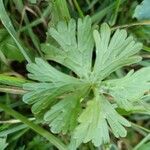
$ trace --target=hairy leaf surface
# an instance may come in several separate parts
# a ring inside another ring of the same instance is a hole
[[[134,73],[133,70],[129,72],[126,76],[120,79],[110,80],[104,82],[106,86],[105,85],[104,90],[107,90],[107,94],[108,93],[115,98],[113,99],[118,103],[119,107],[123,108],[129,111],[130,109],[131,111],[134,105],[134,102],[139,102],[147,91],[148,92],[150,89],[150,67],[146,67]]]
[[[113,133],[116,138],[126,136],[126,127],[130,126],[130,123],[122,116],[117,111],[116,106],[127,111],[131,111],[133,102],[140,101],[147,90],[149,90],[149,68],[142,69],[134,73],[132,71],[123,78],[112,80],[107,80],[107,78],[111,73],[124,66],[135,63],[141,60],[141,57],[136,55],[142,47],[142,44],[134,41],[133,37],[127,36],[127,32],[124,30],[118,30],[112,33],[111,29],[106,23],[102,24],[100,30],[93,30],[90,17],[87,16],[83,19],[78,19],[77,23],[73,18],[68,22],[59,22],[55,28],[49,28],[47,35],[52,37],[54,42],[49,43],[49,41],[41,45],[46,58],[62,65],[70,69],[69,73],[67,74],[57,69],[40,58],[36,58],[35,63],[27,64],[27,69],[29,72],[29,78],[35,81],[33,82],[24,84],[24,88],[29,91],[23,97],[24,102],[32,105],[32,112],[37,116],[42,116],[43,122],[48,124],[52,132],[55,133],[71,134],[71,144],[69,145],[69,149],[75,149],[82,143],[86,143],[90,141],[96,146],[109,142],[109,130]],[[112,103],[110,100],[110,95],[113,99]],[[96,57],[94,56],[96,49]],[[143,81],[143,76],[145,76]]]

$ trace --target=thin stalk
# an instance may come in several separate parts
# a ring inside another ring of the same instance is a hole
[[[73,0],[75,6],[78,12],[80,17],[83,18],[84,16],[84,15],[77,1],[78,0]]]
[[[145,21],[131,23],[129,24],[121,25],[114,27],[111,28],[111,30],[114,30],[122,28],[127,28],[135,26],[148,25],[150,25],[150,20],[143,20]]]
[[[19,30],[18,32],[22,32],[28,29],[28,28],[32,28],[32,27],[36,26],[41,23],[44,22],[44,18],[46,18],[49,14],[50,16],[50,6],[48,6],[41,16],[41,17],[31,23],[28,24],[20,29]]]
[[[131,121],[131,125],[137,128],[141,129],[146,132],[149,133],[150,133],[150,130],[143,127],[132,122]]]
[[[0,121],[0,124],[14,124],[21,123],[21,121],[17,119],[10,119],[12,120],[8,120]],[[34,118],[28,118],[28,120],[32,121],[36,119]]]
[[[150,47],[144,45],[143,48],[143,50],[150,52]]]
[[[110,24],[113,26],[116,22],[119,10],[121,0],[116,0],[116,6],[115,11],[110,20]]]
[[[22,88],[9,86],[2,86],[1,84],[0,88],[0,92],[8,93],[22,95],[24,94],[28,91],[23,90]]]
[[[24,20],[25,24],[29,24],[30,23],[26,13],[26,10],[23,4],[23,1],[21,0],[17,1],[19,0],[13,0],[16,6],[16,7],[21,14],[22,12],[21,16],[22,14],[22,20]],[[32,30],[32,28],[28,28],[27,30],[32,41],[34,45],[41,57],[43,57],[43,55],[40,49],[40,45],[39,44],[38,39]],[[23,13],[22,11],[23,9]]]
[[[148,134],[142,141],[133,148],[133,150],[138,150],[138,148],[148,141],[150,140],[150,134]]]
[[[49,132],[42,128],[38,125],[33,123],[33,122],[30,121],[25,117],[21,114],[17,112],[11,108],[1,103],[0,104],[0,108],[2,109],[7,113],[15,118],[20,120],[21,122],[25,124],[30,128],[40,135],[45,138],[60,150],[67,150],[66,146],[56,137]]]
[[[113,9],[114,9],[114,7],[116,3],[117,2],[114,2],[112,3],[103,9],[98,11],[97,13],[93,13],[95,14],[91,16],[92,22],[96,23],[95,22],[97,23],[100,22],[103,18],[108,12],[109,11]],[[121,4],[125,2],[125,0],[121,0],[120,3]]]

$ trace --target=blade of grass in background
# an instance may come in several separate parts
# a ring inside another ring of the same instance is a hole
[[[25,83],[29,81],[22,78],[14,77],[1,74],[0,75],[0,84],[8,85],[12,86],[23,87],[21,86]]]
[[[120,4],[121,4],[121,0],[116,0],[115,8],[114,15],[113,13],[110,19],[109,23],[111,26],[115,25],[117,18],[119,10]]]
[[[15,94],[23,95],[23,94],[27,92],[21,88],[17,87],[10,86],[0,85],[0,92],[8,93]]]
[[[70,15],[66,1],[67,0],[59,0],[53,1],[49,0],[49,2],[52,2],[52,7],[51,18],[52,16],[50,23],[52,25],[58,24],[57,23],[58,21],[63,20],[67,21],[70,20],[71,16],[70,18]]]
[[[66,146],[56,137],[46,130],[42,128],[38,125],[34,123],[31,121],[30,121],[25,117],[19,113],[15,111],[11,108],[5,105],[0,103],[0,108],[4,110],[7,113],[17,119],[18,119],[23,123],[27,125],[28,127],[32,129],[39,134],[44,137],[50,142],[58,148],[58,149],[63,150],[67,150]]]
[[[32,56],[31,52],[30,54],[28,50],[23,48],[23,46],[22,46],[20,41],[18,37],[17,38],[17,34],[14,28],[8,15],[5,9],[3,2],[3,0],[0,0],[0,18],[2,22],[5,27],[16,43],[19,49],[27,61],[30,63],[32,62]]]
[[[106,15],[108,11],[112,10],[115,5],[115,2],[111,4],[98,12],[96,12],[92,17],[91,15],[92,19],[92,23],[93,21],[95,23],[96,21],[96,23],[101,21],[105,15]]]
[[[14,127],[13,127],[0,131],[0,136],[3,137],[13,133],[24,129],[28,127],[26,124],[20,124],[22,125],[17,125]]]
[[[143,47],[143,51],[144,50],[148,52],[150,52],[150,47],[144,45]]]
[[[80,7],[80,6],[77,1],[78,0],[73,0],[75,6],[78,12],[80,17],[83,18],[84,16],[84,15],[81,8]]]
[[[0,75],[0,92],[3,92],[15,94],[20,94],[18,95],[22,94],[21,95],[25,93],[27,91],[23,90],[23,89],[22,87],[24,83],[28,82],[28,80],[24,80],[26,79],[16,77],[8,76],[1,74]]]
[[[92,22],[95,23],[99,23],[108,13],[109,12],[116,8],[116,4],[116,2],[114,2],[112,3],[106,7],[102,9],[97,12],[93,13],[95,14],[91,16],[92,18]],[[118,2],[117,4],[118,6],[117,7],[118,7],[124,2],[126,1],[124,0],[120,0],[119,4]],[[116,13],[119,11],[116,9]]]
[[[43,18],[45,18],[49,16],[51,11],[50,6],[46,6],[48,7],[44,10],[43,14],[41,14],[40,18],[39,18],[28,24],[27,24],[19,29],[19,33],[25,31],[29,29],[27,28],[31,28],[38,25],[39,24],[43,22]]]
[[[142,141],[133,148],[133,150],[138,150],[142,145],[148,141],[150,141],[150,134],[148,134]],[[142,149],[141,148],[141,150],[142,150]]]
[[[60,14],[65,20],[69,20],[70,19],[70,15],[67,4],[66,0],[57,0],[55,1],[56,5],[56,8],[57,6],[58,12],[62,13]]]
[[[23,18],[24,21],[27,26],[29,23],[30,23],[26,13],[26,10],[24,8],[24,5],[22,0],[13,0],[13,2],[14,2],[17,9],[20,13],[21,15],[23,13],[24,14]],[[31,39],[33,43],[33,44],[37,50],[41,57],[42,55],[43,57],[43,55],[40,49],[40,45],[39,42],[40,44],[39,40],[32,30],[32,28],[28,27],[27,30]],[[24,13],[23,12],[24,9]]]

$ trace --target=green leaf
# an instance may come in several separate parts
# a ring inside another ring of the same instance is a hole
[[[39,58],[36,58],[35,60],[36,64],[32,63],[28,64],[27,69],[29,72],[30,70],[29,78],[33,79],[34,80],[40,81],[42,83],[28,83],[24,85],[24,89],[30,91],[24,95],[23,100],[25,102],[29,104],[34,104],[32,107],[32,112],[37,115],[46,109],[50,108],[51,103],[59,96],[60,96],[63,94],[74,91],[80,87],[80,88],[88,86],[86,84],[78,79],[75,78],[61,72],[56,69],[43,60]]]
[[[45,110],[49,110],[51,105],[53,101],[56,101],[56,98],[68,92],[74,91],[74,90],[78,88],[73,86],[75,85],[58,85],[58,86],[54,84],[48,83],[28,83],[30,84],[25,84],[24,89],[30,90],[30,92],[26,93],[23,98],[23,101],[26,103],[31,104],[35,104],[32,107],[32,112],[38,116],[38,114]]]
[[[80,93],[76,93],[78,94],[71,94],[67,96],[62,100],[60,101],[55,105],[45,114],[44,119],[49,125],[51,127],[51,131],[54,133],[60,133],[62,131],[64,134],[67,133],[68,130],[71,131],[74,129],[77,124],[77,118],[81,108],[80,103],[81,96]]]
[[[139,5],[137,5],[137,6],[134,13],[133,17],[137,18],[139,20],[146,20],[150,19],[150,1],[148,0],[143,0],[141,4]]]
[[[135,102],[140,102],[140,101],[147,91],[148,92],[150,89],[150,76],[149,78],[150,71],[150,67],[146,67],[134,73],[133,70],[128,73],[125,77],[119,79],[109,80],[108,80],[104,82],[105,86],[104,85],[103,90],[110,94],[114,99],[116,101],[120,108],[123,108],[128,111],[132,110],[134,105],[135,105]]]
[[[91,23],[91,19],[87,16],[84,20],[78,19],[77,26],[75,20],[71,19],[68,24],[65,22],[59,22],[56,29],[54,28],[50,28],[48,32],[57,42],[59,44],[56,48],[56,46],[49,43],[43,44],[42,46],[42,50],[46,53],[46,57],[51,60],[53,60],[69,68],[73,71],[80,77],[88,78],[87,77],[90,72],[91,72],[92,58],[92,52],[94,43],[92,35]]]
[[[4,150],[7,146],[9,144],[6,143],[6,139],[4,138],[0,138],[0,150]]]
[[[36,58],[35,61],[35,63],[31,63],[27,65],[27,70],[31,73],[27,75],[30,77],[28,78],[35,80],[43,82],[52,82],[56,83],[56,82],[61,84],[70,82],[73,83],[79,82],[78,79],[77,79],[72,76],[72,77],[59,71],[53,67],[43,60],[39,58]],[[42,65],[42,69],[41,67]]]
[[[99,146],[102,144],[109,142],[109,127],[116,138],[126,136],[126,131],[124,126],[130,126],[129,122],[125,119],[116,111],[114,106],[117,106],[118,101],[113,101],[113,105],[108,101],[109,90],[105,92],[105,86],[107,82],[106,78],[114,71],[121,67],[135,63],[141,60],[141,56],[134,56],[139,52],[143,45],[135,42],[131,36],[128,37],[126,30],[118,30],[112,34],[110,27],[105,23],[101,25],[100,31],[92,29],[90,16],[88,16],[83,19],[78,19],[77,23],[73,18],[68,22],[63,21],[59,22],[56,28],[49,28],[47,35],[54,39],[41,45],[46,58],[62,65],[70,69],[70,71],[66,74],[39,58],[35,58],[35,63],[31,63],[26,66],[29,73],[28,77],[36,82],[24,84],[24,89],[28,91],[23,97],[24,102],[32,105],[32,111],[36,116],[41,118],[43,123],[47,123],[50,127],[53,133],[61,133],[65,134],[68,133],[72,138],[69,148],[70,150],[78,147],[82,142],[85,143],[92,141],[95,146]],[[148,80],[147,80],[141,82],[146,88]],[[96,48],[96,58],[93,62],[94,51]],[[133,91],[131,87],[128,92],[130,96],[130,90]],[[118,109],[123,106],[118,105]],[[133,84],[138,85],[134,81]],[[94,45],[94,40],[95,42],[95,48]]]
[[[105,78],[111,73],[120,68],[126,65],[129,65],[137,62],[141,60],[141,57],[137,56],[133,56],[141,50],[142,46],[142,44],[140,43],[135,43],[135,42],[131,36],[127,37],[127,32],[124,30],[120,30],[118,29],[113,35],[111,39],[111,30],[109,26],[105,23],[101,26],[100,30],[100,34],[96,29],[94,32],[94,36],[96,48],[96,59],[93,72],[94,76],[100,81]]]
[[[24,60],[24,58],[22,54],[17,47],[17,46],[12,37],[8,34],[7,30],[3,29],[0,29],[0,50],[6,57],[7,58],[11,60],[16,60],[20,61]]]
[[[116,112],[112,105],[108,102],[108,100],[103,97],[100,97],[98,100],[94,99],[88,102],[86,109],[83,112],[78,119],[79,123],[80,123],[76,128],[73,135],[72,140],[71,146],[70,149],[73,145],[74,148],[72,149],[76,149],[82,142],[85,143],[92,141],[93,144],[98,147],[99,146],[102,144],[110,142],[109,141],[109,125],[111,129],[111,130],[115,136],[116,137],[118,138],[119,136],[124,137],[126,136],[126,129],[122,126],[130,126],[130,123]]]

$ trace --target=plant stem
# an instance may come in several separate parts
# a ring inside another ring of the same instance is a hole
[[[111,28],[111,30],[114,30],[122,28],[127,28],[135,26],[146,25],[150,25],[150,20],[143,20],[145,21],[131,23],[129,24],[121,25],[114,27]]]
[[[149,140],[150,140],[150,134],[148,134],[142,141],[133,148],[133,150],[136,150],[146,142]]]
[[[20,123],[22,122],[18,119],[12,119],[10,120],[0,121],[0,124],[15,124]],[[29,118],[28,120],[32,121],[36,119],[34,118]]]
[[[75,6],[78,12],[80,17],[83,18],[84,16],[84,15],[77,1],[78,0],[73,0]]]
[[[116,4],[114,13],[110,19],[109,23],[110,21],[110,25],[112,25],[113,26],[116,22],[119,10],[121,0],[116,0]]]
[[[21,33],[19,32],[24,32],[25,31],[29,28],[31,28],[38,25],[39,24],[43,22],[44,22],[44,18],[46,18],[49,14],[50,16],[50,6],[48,6],[44,12],[41,16],[41,17],[37,19],[31,23],[28,24],[20,29],[19,30],[18,32]]]
[[[7,113],[17,119],[18,119],[23,123],[29,126],[29,128],[30,128],[39,134],[44,137],[50,142],[54,145],[60,150],[67,150],[66,146],[56,137],[44,129],[39,126],[40,125],[35,124],[27,119],[27,118],[22,115],[11,108],[1,103],[0,104],[0,108],[4,110]]]
[[[4,86],[0,86],[0,92],[2,92],[14,94],[22,95],[26,93],[28,91],[23,90],[22,88],[16,87]]]
[[[144,45],[143,48],[143,50],[150,52],[150,47]]]
[[[132,122],[131,121],[131,125],[137,128],[139,128],[146,132],[150,133],[150,130],[143,127]]]

